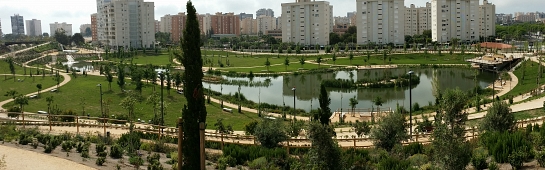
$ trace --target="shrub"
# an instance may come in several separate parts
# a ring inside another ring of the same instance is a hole
[[[85,158],[89,158],[90,157],[89,152],[90,143],[88,142],[86,142],[86,143],[82,145],[81,151],[80,153],[81,157]]]
[[[490,161],[488,164],[488,170],[499,170],[499,167],[495,161]]]
[[[411,156],[417,154],[423,154],[424,152],[424,148],[422,144],[420,143],[410,143],[409,145],[403,146],[403,153],[409,156]]]
[[[83,143],[82,142],[78,142],[77,146],[76,147],[76,152],[81,153],[83,150]]]
[[[517,131],[515,132],[487,132],[482,135],[481,140],[491,156],[493,156],[496,161],[502,163],[507,163],[509,155],[516,151],[520,151],[524,153],[531,153],[531,147],[532,149],[531,143],[526,137],[524,132]]]
[[[430,160],[427,159],[429,159],[427,155],[421,154],[416,154],[411,156],[407,159],[410,163],[410,165],[414,167],[414,166],[419,167],[425,164]]]
[[[140,156],[132,156],[129,158],[129,162],[130,164],[136,166],[134,167],[138,167],[142,165],[143,165],[144,161]]]
[[[97,158],[95,163],[97,164],[95,165],[101,166],[106,162],[106,158],[104,157],[99,157]]]
[[[27,144],[32,142],[32,136],[30,136],[24,133],[20,134],[18,143],[22,145],[27,145]]]
[[[115,158],[113,159],[117,159],[122,158],[123,154],[123,149],[120,145],[116,144],[114,144],[114,145],[110,147],[110,157]]]
[[[143,143],[140,145],[140,149],[148,152],[149,153],[153,152],[152,151],[152,147],[150,143]]]
[[[254,135],[255,130],[258,124],[258,122],[257,121],[253,121],[248,123],[247,123],[244,128],[245,130],[245,134],[250,135]]]
[[[520,150],[518,150],[513,152],[512,152],[508,157],[509,164],[515,169],[520,169],[522,167],[523,163],[526,158],[526,153]]]
[[[154,162],[154,163],[149,165],[147,168],[149,170],[162,170],[164,169],[161,163],[157,161],[158,162]]]
[[[138,150],[141,144],[140,142],[140,138],[137,133],[133,132],[128,133],[122,134],[122,136],[118,139],[117,144],[124,148],[127,148],[127,152],[130,153],[134,152],[134,151]]]
[[[97,155],[98,157],[98,154],[103,153],[106,151],[106,146],[103,144],[97,144],[95,147]]]
[[[285,131],[284,132],[283,124],[284,123],[279,120],[265,120],[260,123],[257,126],[255,130],[255,136],[262,146],[269,148],[273,148],[279,145],[277,144],[284,141],[288,139],[288,137]]]
[[[47,153],[51,153],[52,151],[53,150],[54,150],[53,146],[50,144],[48,144],[44,146],[44,152]]]
[[[536,159],[538,162],[540,166],[541,167],[545,167],[545,151],[541,151],[536,154]]]
[[[382,159],[381,159],[377,167],[378,170],[395,170],[408,169],[410,166],[410,162],[405,160],[399,160],[391,157],[387,157]]]
[[[148,164],[153,164],[155,162],[159,162],[160,156],[158,153],[155,153],[147,156],[147,161],[150,163]]]
[[[64,141],[61,146],[63,151],[68,152],[70,152],[73,147],[74,147],[74,143],[71,141]]]
[[[486,158],[487,160],[488,155],[487,151],[484,148],[480,147],[478,148],[476,148],[473,152],[472,159],[471,157],[471,162],[475,169],[480,170],[486,169],[487,167]]]
[[[260,146],[243,146],[237,145],[229,144],[224,146],[223,155],[225,157],[230,156],[236,159],[236,164],[242,165],[243,164],[248,161],[251,161],[260,157],[272,158],[276,158],[283,159],[287,158],[287,154],[285,149],[279,148],[270,149]]]
[[[264,169],[264,168],[268,163],[266,158],[265,157],[261,157],[259,158],[258,158],[249,163],[249,165],[248,165],[250,169]]]

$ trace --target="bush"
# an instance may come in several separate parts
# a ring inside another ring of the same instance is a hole
[[[425,164],[430,160],[427,159],[429,159],[427,155],[421,154],[416,154],[411,156],[407,159],[410,163],[410,165],[414,167],[414,166],[419,167]]]
[[[245,134],[248,135],[254,135],[255,130],[258,124],[258,122],[257,121],[253,121],[248,123],[247,123],[244,128],[245,130]]]
[[[118,139],[117,144],[124,148],[127,148],[127,152],[129,153],[133,153],[134,151],[138,150],[141,144],[140,142],[140,138],[137,133],[133,132],[128,133],[122,134],[122,136]]]
[[[263,120],[262,122],[258,124],[255,130],[255,134],[256,138],[260,143],[263,146],[269,148],[273,148],[278,146],[278,143],[282,142],[288,139],[288,137],[285,131],[284,132],[283,124],[284,123],[279,120]]]
[[[47,153],[51,153],[52,151],[53,150],[54,150],[53,146],[50,144],[48,144],[44,146],[44,152]]]
[[[512,152],[508,157],[509,164],[514,168],[512,169],[520,169],[522,167],[523,163],[526,158],[526,153],[520,150],[519,150]]]
[[[541,167],[545,167],[545,151],[541,151],[536,154],[536,159],[538,162],[540,166]]]
[[[490,161],[488,164],[488,170],[499,170],[499,167],[495,161]]]
[[[509,161],[507,157],[516,151],[520,151],[523,153],[531,153],[531,147],[532,149],[531,143],[527,138],[524,132],[517,131],[515,132],[487,132],[482,135],[481,140],[491,156],[493,156],[496,161],[502,163],[506,163]],[[530,154],[526,155],[530,157]]]
[[[95,165],[102,166],[106,161],[105,157],[99,157],[97,158],[95,163],[97,164]]]
[[[484,148],[480,147],[478,148],[476,148],[473,152],[472,159],[471,157],[471,162],[475,169],[480,170],[486,169],[487,168],[487,164],[486,160],[488,156],[488,154],[486,150]]]
[[[236,158],[236,164],[241,165],[248,161],[251,161],[256,159],[260,157],[273,158],[286,159],[287,155],[286,150],[282,148],[278,148],[270,149],[260,146],[243,146],[231,144],[229,144],[224,146],[223,155],[225,157],[229,156],[234,158],[235,160]]]
[[[266,158],[265,157],[261,157],[259,158],[258,158],[249,163],[249,165],[248,165],[250,169],[264,169],[264,168],[268,163]]]
[[[156,163],[154,162],[159,162],[160,156],[158,153],[153,153],[155,154],[148,155],[147,158],[148,163],[151,164]]]
[[[78,142],[77,146],[76,147],[76,152],[81,153],[83,150],[83,143],[82,142]]]
[[[64,141],[61,146],[63,151],[68,152],[72,151],[71,150],[74,146],[74,142],[70,141]]]
[[[224,157],[220,157],[218,160],[218,164],[220,164],[224,163],[228,165],[230,166],[228,167],[232,167],[236,166],[237,162],[238,161],[234,158],[230,156],[222,156]]]
[[[140,149],[149,152],[147,153],[151,153],[153,149],[152,148],[151,144],[149,143],[143,143],[140,145]]]
[[[410,143],[409,145],[403,146],[403,153],[409,156],[411,156],[417,154],[423,154],[424,152],[424,148],[422,144],[420,143]]]
[[[391,157],[387,157],[380,160],[377,167],[378,170],[401,170],[408,169],[410,166],[410,162],[405,160],[399,160]]]
[[[105,153],[106,149],[106,146],[103,144],[97,144],[95,147],[97,155],[98,156],[100,155],[98,154]]]
[[[122,158],[123,154],[123,149],[120,145],[116,144],[114,144],[114,145],[110,147],[110,157],[115,158],[113,159],[117,159]]]
[[[161,163],[157,161],[158,162],[154,162],[154,163],[149,165],[147,168],[147,170],[162,170],[164,169]]]
[[[140,156],[132,156],[129,158],[129,162],[130,164],[135,166],[138,167],[142,165],[143,165],[144,161]]]

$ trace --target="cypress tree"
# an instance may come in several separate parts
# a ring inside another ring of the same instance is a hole
[[[329,98],[328,94],[323,83],[322,83],[320,87],[319,102],[320,108],[318,114],[315,118],[315,120],[318,120],[321,124],[328,125],[329,123],[329,118],[330,118],[332,114],[330,109],[329,106],[331,102],[331,98]]]
[[[202,81],[203,76],[202,67],[203,63],[202,63],[200,47],[200,31],[195,9],[190,0],[186,3],[187,15],[186,25],[180,47],[183,53],[181,55],[176,53],[176,56],[182,63],[185,68],[183,79],[184,85],[184,95],[187,100],[187,105],[184,105],[182,112],[182,116],[184,123],[183,129],[184,131],[184,141],[182,146],[184,159],[183,162],[183,169],[200,169],[199,144],[200,144],[199,133],[199,122],[206,122],[206,118],[207,114],[205,106],[205,100],[203,92]]]

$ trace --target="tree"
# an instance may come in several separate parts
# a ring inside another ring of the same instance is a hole
[[[349,104],[351,107],[352,111],[352,115],[353,117],[355,113],[354,110],[357,104],[359,103],[355,95],[354,97],[349,99]]]
[[[131,80],[135,85],[135,90],[139,92],[141,95],[143,86],[144,85],[142,81],[142,70],[138,69],[134,69],[136,70],[131,71]]]
[[[135,107],[135,105],[137,101],[136,95],[133,94],[135,93],[129,93],[120,103],[119,105],[124,109],[126,109],[128,112],[128,118],[131,125],[131,127],[133,126],[132,123]],[[132,132],[132,128],[131,129],[130,127],[130,132]]]
[[[330,121],[329,120],[332,114],[331,110],[329,106],[331,102],[331,99],[328,94],[325,88],[325,85],[322,83],[320,86],[320,92],[318,100],[319,100],[319,105],[320,107],[318,111],[317,115],[314,116],[314,120],[316,120],[320,121],[321,124],[328,125]]]
[[[350,52],[349,56],[350,64],[352,64],[352,60],[354,59],[354,56],[352,52]]]
[[[8,90],[4,95],[4,96],[11,97],[13,99],[15,99],[18,92],[14,90]]]
[[[124,91],[125,81],[125,76],[124,67],[122,63],[121,63],[118,65],[117,72],[118,79],[117,83],[120,88],[122,91],[122,92]]]
[[[385,150],[389,151],[396,145],[401,144],[401,142],[409,138],[407,131],[406,125],[405,116],[400,113],[397,112],[386,115],[378,124],[378,127],[374,128],[371,132],[371,136],[375,139],[374,145]]]
[[[92,31],[90,27],[87,27],[85,30],[85,34],[83,34],[87,37],[93,36],[92,35]]]
[[[466,142],[465,133],[465,122],[467,119],[467,114],[461,111],[465,108],[468,97],[464,92],[458,89],[455,90],[446,90],[442,95],[440,101],[440,106],[435,118],[434,124],[435,126],[432,136],[433,140],[432,143],[433,149],[440,152],[434,152],[434,163],[443,169],[455,170],[460,169],[464,169],[469,162],[471,157],[470,145]]]
[[[54,37],[57,42],[61,44],[66,46],[69,45],[70,45],[71,40],[70,36],[65,34],[66,33],[65,30],[61,29],[57,29],[59,30],[55,30],[55,32]]]
[[[269,68],[271,64],[271,62],[270,62],[268,57],[267,56],[265,63],[264,63],[267,68],[267,73],[269,70]]]
[[[332,57],[332,59],[334,63],[335,66],[336,64],[336,60],[337,58],[335,52]]]
[[[372,101],[373,103],[373,104],[377,106],[377,112],[380,112],[380,110],[379,106],[382,106],[383,102],[384,103],[383,99],[379,96],[378,96]],[[375,119],[374,120],[373,108],[371,113],[372,121],[373,123]]]
[[[321,56],[317,58],[316,61],[319,65],[320,68],[320,64],[322,61],[322,57]]]
[[[200,138],[199,131],[199,123],[204,123],[206,120],[207,112],[205,106],[205,100],[203,92],[202,81],[203,76],[202,67],[202,57],[200,47],[200,31],[195,9],[191,1],[188,1],[186,6],[187,12],[186,26],[184,30],[180,47],[182,51],[182,54],[175,54],[179,62],[180,60],[185,68],[184,77],[184,95],[187,100],[187,105],[184,105],[182,112],[182,117],[184,121],[184,141],[182,147],[184,151],[183,169],[200,169],[200,159],[199,155],[194,153],[199,153]]]
[[[157,92],[153,92],[151,95],[150,94],[146,100],[146,104],[147,103],[151,105],[152,105],[154,116],[153,120],[154,124],[159,124],[158,118],[157,115],[157,108],[159,108],[161,103],[160,101],[160,97],[158,93]]]
[[[111,84],[113,81],[113,76],[110,69],[110,66],[106,65],[105,64],[104,71],[106,79],[108,82],[108,87],[111,92]]]
[[[341,162],[341,150],[337,143],[331,137],[334,136],[334,129],[330,126],[317,123],[311,123],[309,127],[309,138],[312,144],[311,148],[307,154],[309,158],[309,163],[305,169],[343,169]]]
[[[288,139],[283,123],[279,120],[272,120],[264,119],[263,121],[259,123],[255,129],[254,135],[255,135],[257,141],[263,146],[269,148],[273,148],[279,146],[279,143],[284,141]]]
[[[167,81],[166,87],[167,91],[167,95],[170,96],[170,91],[172,87],[172,76],[170,75],[170,71],[167,71],[166,74],[166,83]]]
[[[502,101],[495,101],[489,109],[488,109],[480,128],[485,131],[496,131],[503,132],[514,129],[516,122],[513,114],[511,114],[511,110],[508,105],[508,104]]]
[[[37,84],[36,86],[38,89],[38,96],[40,96],[40,92],[42,88],[42,84]]]
[[[299,60],[300,63],[302,68],[304,68],[305,60],[306,59],[302,56]]]
[[[358,137],[360,137],[365,134],[369,134],[370,130],[371,132],[371,127],[369,125],[366,121],[359,122],[357,119],[356,122],[353,126],[355,132]]]
[[[53,78],[56,82],[57,83],[56,86],[57,84],[57,88],[58,90],[61,81],[61,77],[58,71],[57,70],[55,77]]]
[[[8,57],[6,61],[9,65],[10,72],[13,76],[13,77],[14,83],[16,78],[15,75],[15,70],[14,61],[12,57]]]
[[[287,56],[284,61],[285,69],[287,72],[287,68],[290,64],[290,62]]]
[[[29,104],[28,101],[29,100],[28,97],[21,94],[22,95],[20,95],[14,99],[14,103],[18,105],[19,105],[19,106],[21,113],[24,113],[24,105],[28,105]],[[24,120],[24,114],[22,114],[23,122]]]
[[[85,41],[81,33],[76,33],[71,37],[71,41],[75,43],[78,46],[80,46],[84,44],[85,42]]]

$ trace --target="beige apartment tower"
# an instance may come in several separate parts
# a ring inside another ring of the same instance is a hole
[[[482,5],[479,6],[479,16],[480,36],[486,40],[484,41],[494,41],[492,40],[488,40],[487,36],[488,37],[491,36],[495,36],[496,32],[495,25],[496,20],[495,5],[491,3],[488,2],[488,0],[484,0]]]
[[[154,8],[154,2],[145,2],[142,0],[97,0],[97,34],[99,42],[103,45],[108,46],[111,48],[120,47],[129,48],[127,47],[139,48],[143,47],[147,48],[154,47],[155,43],[155,31]]]
[[[303,45],[323,45],[321,46],[329,45],[329,34],[333,29],[333,6],[331,6],[329,2],[325,1],[303,0],[297,0],[293,3],[282,3],[281,23],[282,27],[282,42],[291,42]]]
[[[432,41],[443,43],[446,42],[450,42],[454,37],[461,41],[478,41],[480,33],[479,25],[479,0],[432,0],[431,4],[432,18]]]
[[[357,31],[358,36],[357,40],[358,44],[369,44],[367,43],[386,44],[390,43],[397,44],[404,44],[405,28],[405,11],[404,0],[357,0],[357,21]]]
[[[427,2],[425,7],[417,7],[413,4],[410,5],[410,7],[406,7],[405,10],[405,35],[409,35],[411,36],[415,35],[422,34],[424,30],[431,30],[431,3]]]
[[[28,36],[41,36],[42,34],[41,20],[33,19],[31,20],[27,20],[25,21],[26,27],[26,32]]]

